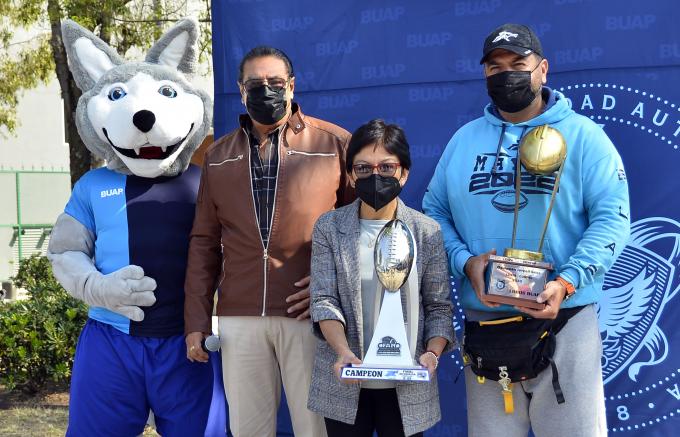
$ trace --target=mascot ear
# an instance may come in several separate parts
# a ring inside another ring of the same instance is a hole
[[[198,33],[198,22],[193,19],[183,19],[176,24],[165,33],[153,46],[149,51],[146,57],[145,61],[149,63],[163,65],[177,70],[185,74],[190,75],[194,73],[196,66],[198,53],[197,49]]]
[[[116,66],[121,65],[124,61],[115,51],[103,41],[92,33],[72,20],[64,20],[62,24],[62,36],[72,74],[77,85],[83,92],[90,90],[103,74]]]

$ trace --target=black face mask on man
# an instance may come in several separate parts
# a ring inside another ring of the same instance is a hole
[[[501,110],[510,113],[518,112],[528,107],[534,100],[540,92],[540,88],[536,91],[532,90],[531,76],[533,72],[540,64],[540,62],[532,71],[504,71],[487,77],[487,91],[494,104]]]
[[[399,179],[393,176],[387,177],[377,174],[373,174],[366,178],[357,179],[355,183],[355,191],[359,198],[365,203],[372,207],[376,211],[381,209],[398,196],[402,188]]]
[[[285,116],[287,108],[286,91],[285,87],[278,90],[274,90],[268,85],[263,85],[247,91],[246,107],[249,114],[254,120],[263,125],[272,125],[278,122]]]

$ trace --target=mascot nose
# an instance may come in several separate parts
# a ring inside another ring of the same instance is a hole
[[[154,113],[150,111],[146,110],[140,110],[134,114],[133,119],[133,124],[141,131],[145,133],[151,130],[156,120]]]

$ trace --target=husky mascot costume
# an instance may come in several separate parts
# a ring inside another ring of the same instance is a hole
[[[106,160],[106,167],[89,171],[75,185],[69,201],[53,228],[48,254],[55,276],[68,292],[89,305],[89,318],[78,340],[71,385],[68,436],[135,436],[142,433],[151,409],[159,432],[163,437],[204,435],[213,392],[213,366],[187,360],[183,332],[183,288],[189,241],[199,183],[199,168],[190,164],[191,156],[208,133],[213,115],[210,96],[190,84],[184,76],[193,73],[197,62],[197,22],[184,19],[168,31],[150,50],[143,62],[125,62],[110,46],[71,20],[62,23],[62,36],[75,82],[83,92],[76,109],[76,125],[85,145],[95,156]]]

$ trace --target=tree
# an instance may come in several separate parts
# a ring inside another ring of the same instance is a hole
[[[0,0],[0,125],[13,135],[17,126],[16,109],[22,92],[52,80],[55,76],[59,84],[64,107],[65,139],[69,144],[71,182],[72,186],[87,171],[102,164],[87,150],[76,130],[74,113],[81,93],[75,83],[68,67],[66,54],[61,37],[61,20],[69,17],[90,30],[124,56],[133,48],[143,50],[149,47],[162,33],[165,27],[180,19],[191,9],[197,12],[201,23],[200,60],[205,62],[211,56],[210,0]],[[36,35],[24,41],[15,41],[18,29],[37,31]]]

